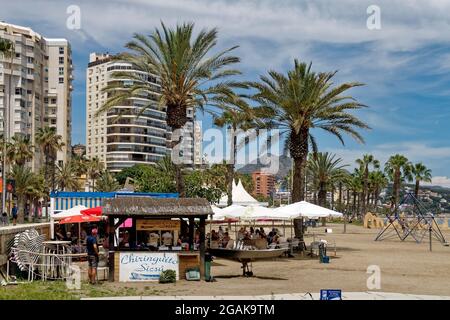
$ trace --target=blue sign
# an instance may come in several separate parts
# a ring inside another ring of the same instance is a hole
[[[333,289],[333,290],[328,289],[326,290],[321,290],[320,293],[320,300],[342,300],[342,290]]]

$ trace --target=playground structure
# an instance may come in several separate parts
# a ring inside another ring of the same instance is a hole
[[[386,215],[386,222],[381,230],[375,239],[375,241],[380,241],[386,239],[394,238],[398,237],[402,241],[404,241],[410,237],[414,239],[417,243],[421,243],[428,233],[431,244],[433,238],[440,242],[442,244],[447,245],[447,243],[436,220],[434,212],[435,208],[428,208],[412,194],[408,192],[402,200],[399,205],[394,208],[395,209]],[[376,221],[378,224],[380,218],[372,216],[372,221]],[[368,216],[367,221],[369,226],[370,215]]]

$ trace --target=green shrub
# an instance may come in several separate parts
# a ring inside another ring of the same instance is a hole
[[[176,281],[176,272],[173,270],[164,270],[161,274],[159,280],[160,283],[175,283]]]

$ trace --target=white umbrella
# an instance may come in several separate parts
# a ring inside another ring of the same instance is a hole
[[[51,216],[54,220],[60,220],[69,217],[80,215],[82,215],[81,211],[89,208],[83,205],[77,205],[71,208],[60,212]]]
[[[310,218],[335,217],[342,217],[343,214],[305,201],[301,201],[275,209],[274,213],[284,216],[288,216],[291,218],[307,217]]]

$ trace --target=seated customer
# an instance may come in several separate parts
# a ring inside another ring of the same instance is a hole
[[[230,240],[230,236],[229,236],[228,232],[225,232],[221,243],[223,248],[227,247],[227,245]]]

